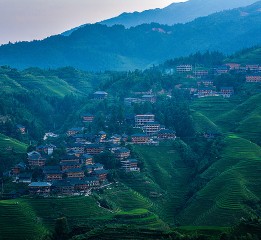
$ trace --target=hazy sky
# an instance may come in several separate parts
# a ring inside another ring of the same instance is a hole
[[[186,0],[0,0],[0,44],[5,43],[26,40],[41,39],[51,35],[57,34],[83,24],[86,23],[92,23],[116,16],[123,12],[141,11],[147,9],[158,8],[162,8],[174,2],[183,2]]]

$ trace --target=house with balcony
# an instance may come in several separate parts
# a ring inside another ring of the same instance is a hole
[[[131,135],[131,142],[134,144],[139,144],[141,145],[148,144],[150,137],[148,135],[141,133],[139,134],[135,134]]]
[[[155,115],[153,114],[141,114],[139,115],[135,115],[135,126],[136,128],[140,128],[145,125],[149,123],[151,123],[155,122]]]

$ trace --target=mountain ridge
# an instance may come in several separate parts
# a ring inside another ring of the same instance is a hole
[[[106,20],[99,22],[111,26],[117,24],[121,24],[128,28],[139,25],[145,23],[150,23],[154,22],[169,25],[173,25],[179,23],[186,23],[194,20],[199,17],[207,16],[214,13],[235,8],[242,7],[258,2],[255,0],[247,0],[249,1],[241,0],[232,0],[228,1],[222,0],[214,0],[210,1],[200,0],[191,0],[185,2],[173,3],[163,9],[147,10],[140,13],[136,12],[132,13],[123,13],[117,17]]]
[[[165,25],[172,25],[180,23],[186,23],[194,20],[199,17],[207,16],[214,13],[235,8],[243,7],[257,2],[257,0],[229,0],[231,1],[217,0],[208,1],[202,0],[192,0],[184,2],[173,3],[161,9],[162,8],[151,9],[140,12],[135,11],[130,13],[125,12],[115,17],[98,22],[104,24],[108,26],[119,25],[123,25],[127,28],[134,27],[145,23],[149,24],[153,22],[158,23]],[[73,32],[78,29],[87,25],[88,24],[84,24],[80,26],[61,33],[65,36],[69,36]]]
[[[3,45],[0,48],[0,65],[10,65],[17,68],[25,68],[33,66],[44,68],[55,68],[59,67],[70,66],[86,70],[98,71],[109,70],[131,70],[139,68],[146,68],[153,65],[168,59],[187,55],[200,51],[219,51],[226,54],[232,53],[240,49],[258,45],[261,41],[260,24],[261,26],[261,1],[247,7],[216,13],[206,17],[202,17],[188,23],[171,26],[156,24],[144,24],[133,28],[127,29],[120,25],[110,27],[100,24],[88,25],[77,30],[67,37],[58,35],[47,38],[41,41],[25,42]]]

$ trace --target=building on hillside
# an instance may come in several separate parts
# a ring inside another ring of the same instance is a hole
[[[74,185],[67,179],[63,179],[65,180],[61,180],[53,182],[53,183],[51,188],[53,193],[67,195],[72,195],[74,192]]]
[[[103,100],[107,98],[108,97],[108,93],[104,91],[96,91],[93,95],[93,99],[98,100]]]
[[[220,90],[220,95],[221,95],[225,98],[230,98],[233,94],[234,96],[234,88],[232,87],[221,87]]]
[[[259,72],[259,64],[248,64],[250,65],[246,65],[246,71],[257,72],[255,73]]]
[[[157,134],[158,140],[175,140],[176,138],[176,132],[174,130],[164,129],[162,130],[160,130]]]
[[[129,137],[127,134],[123,134],[121,137],[121,139],[123,142],[127,142]]]
[[[228,64],[224,64],[229,67],[230,70],[239,70],[241,66],[241,64],[235,63],[226,63]]]
[[[26,127],[20,124],[17,124],[16,127],[17,127],[17,131],[22,134],[26,134]]]
[[[212,81],[214,80],[201,80],[203,81],[198,81],[197,83],[198,87],[213,87],[214,82]]]
[[[114,155],[116,159],[121,160],[129,157],[130,155],[130,150],[124,147],[123,147],[119,149],[114,152]]]
[[[220,133],[213,131],[207,131],[203,133],[203,136],[207,139],[212,139],[217,137],[220,136]]]
[[[28,185],[29,191],[30,194],[43,195],[49,195],[51,191],[51,188],[52,184],[48,182],[33,182]]]
[[[179,73],[184,73],[191,72],[193,68],[192,65],[188,64],[182,64],[184,65],[180,65],[176,66],[176,72]]]
[[[15,166],[11,168],[11,175],[17,175],[21,173],[21,171],[24,171],[27,167],[25,163],[21,162],[15,165]]]
[[[207,76],[209,75],[209,71],[207,70],[195,70],[193,73],[196,78],[208,77]]]
[[[104,169],[104,165],[99,163],[96,163],[96,164],[84,166],[83,169],[89,173],[89,174],[96,170],[100,170]]]
[[[148,123],[152,123],[155,122],[155,115],[153,114],[144,114],[140,115],[135,115],[135,126],[136,128],[140,128]]]
[[[93,156],[88,154],[84,154],[79,158],[81,159],[81,163],[84,165],[92,165],[93,163]]]
[[[60,159],[60,163],[71,162],[80,163],[80,158],[74,155],[65,155],[64,157],[63,155]]]
[[[140,170],[140,168],[138,168],[138,161],[135,159],[128,159],[124,160],[121,160],[121,169],[126,172],[139,172]]]
[[[45,166],[46,162],[46,158],[42,157],[41,154],[35,151],[31,152],[27,154],[28,156],[28,165],[32,168],[37,167],[41,167]]]
[[[142,99],[138,98],[124,98],[124,104],[127,106],[131,106],[133,104],[137,103],[141,103],[142,101]]]
[[[121,140],[121,136],[117,134],[114,134],[110,139],[109,141],[113,143],[114,144],[120,144]]]
[[[257,83],[261,82],[261,74],[250,74],[252,75],[247,75],[246,78],[246,82],[251,83]]]
[[[134,134],[131,136],[131,140],[133,144],[139,144],[141,145],[148,144],[149,140],[149,136],[145,134]]]
[[[70,136],[82,133],[84,130],[84,128],[82,127],[75,127],[73,128],[72,128],[67,131],[67,135]]]
[[[16,180],[17,183],[31,183],[32,181],[32,173],[28,172],[24,172],[19,174],[17,179]]]
[[[79,143],[73,143],[75,144],[68,145],[66,148],[66,150],[67,152],[72,151],[77,152],[81,154],[83,154],[85,151],[85,146],[83,144]]]
[[[151,122],[153,123],[148,123],[143,126],[142,127],[143,132],[147,135],[151,136],[155,134],[159,131],[161,131],[159,130],[165,127],[163,127],[157,122]]]
[[[145,102],[155,103],[156,101],[156,96],[154,95],[143,95],[142,97],[142,101]]]
[[[82,122],[87,123],[92,123],[94,120],[95,116],[93,114],[87,113],[85,114],[84,114],[80,117],[82,118]]]
[[[215,73],[218,75],[225,74],[229,72],[229,67],[226,65],[222,65],[224,66],[220,66],[215,69]]]
[[[106,150],[108,150],[113,153],[117,150],[121,148],[121,145],[117,143],[117,144],[112,143],[107,145],[106,146]]]
[[[46,145],[41,145],[36,147],[36,150],[37,152],[49,155],[52,155],[54,150],[56,149],[56,146],[52,144],[48,144]]]
[[[93,176],[97,177],[100,181],[104,181],[108,179],[107,178],[108,171],[104,169],[99,169],[101,170],[94,170],[91,174],[91,176]]]
[[[99,178],[95,177],[85,177],[84,180],[87,184],[89,188],[97,188],[101,185],[100,184]]]
[[[105,147],[103,145],[99,144],[87,144],[85,148],[86,153],[92,155],[96,155],[102,153],[105,149]]]
[[[98,134],[99,138],[100,136],[101,141],[105,140],[107,136],[106,132],[102,131],[101,130]]]
[[[203,97],[218,96],[217,91],[212,88],[208,87],[204,87],[202,88],[198,88],[198,96],[199,98]]]
[[[62,162],[61,161],[60,166],[63,172],[64,171],[71,169],[76,169],[81,167],[81,164],[79,162],[73,161],[65,161],[67,162]]]
[[[45,166],[43,169],[43,173],[47,182],[48,181],[62,180],[63,174],[61,170],[60,166]]]
[[[84,171],[80,168],[74,168],[66,170],[64,172],[67,176],[67,178],[78,178],[80,179],[84,177],[85,175],[84,176]]]

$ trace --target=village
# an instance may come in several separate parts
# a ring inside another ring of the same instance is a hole
[[[52,165],[48,164],[48,159],[50,160],[54,151],[57,147],[52,144],[41,145],[37,146],[35,150],[27,153],[27,163],[22,162],[14,166],[9,172],[9,176],[12,177],[14,182],[28,184],[29,194],[49,196],[50,195],[62,195],[85,194],[89,193],[91,189],[96,189],[104,187],[109,183],[107,178],[108,170],[104,168],[104,165],[98,162],[94,162],[94,157],[105,152],[110,152],[119,163],[120,170],[126,173],[133,172],[139,172],[138,160],[132,158],[128,145],[134,144],[143,145],[158,145],[160,141],[176,139],[176,132],[172,130],[167,129],[155,121],[155,115],[151,114],[135,115],[133,127],[142,130],[142,133],[133,134],[132,136],[114,134],[109,136],[103,131],[93,134],[84,133],[85,127],[75,127],[70,129],[66,132],[67,140],[65,147],[66,149],[66,154],[60,157],[59,165]],[[94,115],[88,113],[81,116],[83,123],[91,124],[94,120]],[[32,171],[36,169],[42,173],[42,177],[36,181],[32,181]],[[48,133],[47,136],[58,137],[54,134]],[[21,132],[25,133],[25,129],[19,126]],[[99,91],[98,95],[104,94]]]
[[[27,160],[16,165],[6,173],[15,183],[23,183],[28,185],[28,193],[32,195],[41,195],[45,196],[58,195],[75,195],[79,194],[88,195],[92,189],[97,189],[102,188],[110,184],[108,179],[109,169],[105,169],[104,165],[94,160],[95,157],[105,152],[112,154],[118,163],[118,170],[127,173],[140,171],[139,160],[134,158],[128,146],[135,145],[148,145],[157,146],[163,141],[172,141],[176,139],[176,132],[171,129],[166,129],[163,125],[156,121],[157,117],[151,113],[133,115],[128,121],[130,126],[138,132],[129,136],[125,134],[115,134],[107,133],[103,130],[96,133],[89,133],[87,128],[95,119],[95,114],[91,113],[86,113],[81,115],[82,126],[76,126],[69,129],[64,133],[65,137],[65,151],[63,155],[59,157],[59,162],[53,164],[51,160],[54,153],[58,147],[50,143],[36,146],[34,150],[27,153]],[[242,66],[239,64],[229,63],[211,70],[201,69],[196,69],[190,64],[178,65],[175,69],[167,69],[164,74],[180,74],[184,76],[188,79],[196,79],[197,85],[186,88],[192,96],[197,98],[219,96],[229,98],[235,94],[234,90],[232,86],[221,87],[217,89],[211,76],[226,74],[231,72],[244,75],[246,83],[261,83],[261,67],[257,64]],[[157,100],[157,95],[150,91],[144,92],[138,92],[133,94],[141,97],[128,97],[124,98],[124,106],[129,107],[136,103],[140,104],[147,102],[154,104]],[[108,98],[108,93],[104,91],[96,91],[93,95],[93,99],[97,101],[102,101]],[[56,138],[60,135],[50,132],[45,134],[44,140]],[[17,129],[22,134],[26,134],[26,127],[18,124]],[[209,138],[214,137],[210,134],[204,133],[205,138]],[[38,176],[33,178],[33,172],[38,172]],[[178,89],[183,89],[182,86],[177,86]],[[171,98],[171,93],[166,96]]]

